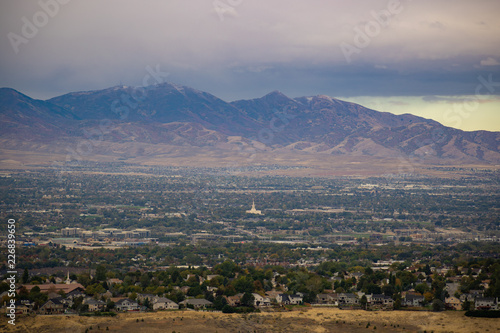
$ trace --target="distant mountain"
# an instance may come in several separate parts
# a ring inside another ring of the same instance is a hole
[[[9,88],[0,88],[0,121],[1,137],[15,137],[24,140],[36,139],[41,140],[46,139],[50,140],[55,135],[74,135],[71,127],[76,124],[79,118],[64,108],[46,101],[36,100]]]
[[[409,114],[398,115],[371,110],[360,105],[324,96],[303,97],[291,99],[278,92],[274,92],[261,98],[252,100],[237,101],[232,104],[254,119],[271,122],[272,118],[285,119],[286,125],[283,131],[277,131],[278,141],[288,148],[312,152],[344,155],[392,156],[427,155],[434,157],[467,160],[479,160],[493,162],[499,161],[500,133],[496,132],[479,131],[467,132],[444,126],[438,122]],[[275,121],[283,127],[285,123]]]
[[[207,128],[228,134],[236,131],[247,134],[259,126],[251,118],[247,117],[238,109],[211,94],[190,88],[169,83],[163,83],[146,88],[139,88],[119,86],[97,91],[69,93],[49,100],[48,102],[64,107],[82,119],[87,120],[117,119],[126,122],[153,122],[160,123],[185,122],[198,123]]]
[[[107,130],[99,133],[100,147],[92,152],[104,155],[127,151],[127,144],[147,144],[148,155],[162,154],[166,156],[175,148],[162,149],[158,147],[181,147],[205,153],[216,148],[217,154],[227,159],[244,146],[258,146],[260,151],[300,156],[349,156],[386,158],[405,157],[422,157],[431,162],[439,161],[495,163],[500,162],[500,133],[483,131],[467,132],[444,126],[435,121],[408,114],[398,115],[372,110],[356,104],[321,95],[308,97],[290,98],[276,90],[260,98],[228,103],[208,93],[169,83],[165,83],[144,89],[121,86],[101,90],[69,93],[46,101],[35,100],[9,88],[0,89],[0,139],[10,149],[17,147],[22,150],[41,149],[40,146],[28,146],[26,142],[43,142],[48,144],[42,148],[48,153],[60,151],[60,141],[70,142],[85,139],[105,122]],[[138,148],[128,150],[126,156],[131,157]]]

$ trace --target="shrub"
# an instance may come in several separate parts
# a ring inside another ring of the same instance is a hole
[[[500,318],[500,310],[470,310],[465,313],[465,316],[472,317],[494,318]]]

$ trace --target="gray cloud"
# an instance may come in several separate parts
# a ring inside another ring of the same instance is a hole
[[[223,0],[225,11],[214,7],[212,0],[142,0],[74,0],[59,5],[57,11],[27,42],[18,45],[19,52],[15,53],[7,34],[12,33],[23,36],[23,17],[32,23],[44,10],[38,2],[0,0],[0,86],[9,86],[35,97],[46,98],[70,91],[105,88],[116,84],[141,85],[146,66],[160,65],[163,71],[169,72],[171,81],[208,91],[227,100],[256,97],[277,89],[291,96],[322,94],[337,96],[406,96],[474,94],[478,76],[491,74],[500,82],[500,69],[496,61],[500,59],[500,23],[497,18],[500,8],[499,1],[413,1],[401,0],[396,6],[398,12],[385,21],[382,16],[392,7],[390,0],[336,1],[327,0],[305,1]],[[340,47],[342,42],[358,48],[348,63]],[[366,46],[360,47],[355,44],[360,31],[370,35]],[[40,0],[47,4],[63,0]]]

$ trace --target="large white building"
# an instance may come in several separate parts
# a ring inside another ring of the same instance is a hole
[[[262,215],[262,212],[260,210],[256,210],[255,206],[255,202],[253,200],[253,203],[251,209],[246,211],[246,213],[251,214]]]

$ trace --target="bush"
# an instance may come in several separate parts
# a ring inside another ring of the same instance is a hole
[[[445,304],[439,299],[435,299],[432,303],[432,311],[437,312],[443,311],[445,308]]]
[[[500,318],[500,310],[470,310],[465,313],[465,316],[472,317],[494,318]]]
[[[235,311],[235,310],[232,306],[225,304],[222,308],[222,312],[225,313],[234,313]]]

